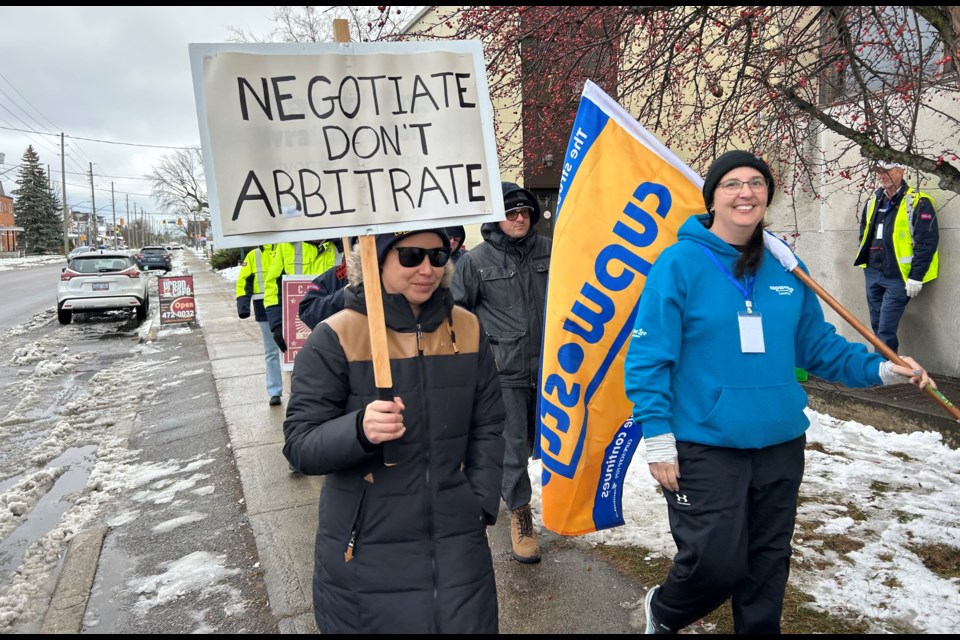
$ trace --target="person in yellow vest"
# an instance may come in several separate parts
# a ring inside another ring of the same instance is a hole
[[[866,294],[872,329],[879,339],[897,353],[899,345],[897,331],[907,303],[919,294],[925,284],[938,276],[938,254],[939,232],[933,199],[929,195],[914,189],[903,180],[905,165],[879,161],[876,166],[876,173],[881,186],[866,203],[860,221],[860,246],[854,264],[865,269]]]
[[[283,317],[280,297],[281,283],[284,275],[319,275],[340,262],[341,253],[333,241],[318,240],[277,244],[275,257],[266,276],[264,300],[264,304],[270,329],[274,339],[280,350],[285,352],[287,347],[282,334],[282,325]]]
[[[274,245],[266,244],[257,247],[248,252],[242,262],[236,286],[236,298],[238,317],[244,319],[250,317],[252,305],[255,319],[260,327],[263,341],[266,372],[266,383],[270,406],[279,406],[282,402],[281,398],[283,386],[280,363],[280,352],[271,332],[264,306],[265,275],[268,271],[274,255]]]

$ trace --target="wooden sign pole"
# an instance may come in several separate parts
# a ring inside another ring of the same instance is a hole
[[[381,293],[381,286],[375,236],[365,235],[359,238],[365,300],[373,361],[375,383],[380,400],[393,401],[393,387],[383,305]],[[388,441],[381,444],[385,466],[397,465],[397,441]],[[335,19],[333,23],[335,42],[350,42],[348,22],[343,19]],[[346,259],[349,244],[349,238],[344,238],[344,254]]]
[[[348,22],[344,19],[334,19],[333,24],[334,42],[345,43],[351,41]],[[349,259],[351,250],[350,237],[342,237],[343,253],[343,258],[345,262]]]

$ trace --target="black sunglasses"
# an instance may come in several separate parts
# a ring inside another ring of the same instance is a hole
[[[451,253],[449,247],[426,249],[418,247],[393,247],[398,253],[400,265],[407,268],[417,267],[422,264],[424,257],[428,257],[431,266],[436,267],[443,267],[448,261]]]
[[[533,210],[531,207],[516,207],[516,208],[509,210],[505,212],[505,216],[508,221],[514,221],[517,219],[518,215],[524,217],[522,218],[531,219]]]

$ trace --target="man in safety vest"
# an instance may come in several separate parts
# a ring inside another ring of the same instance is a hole
[[[341,254],[334,242],[320,240],[277,244],[275,257],[266,276],[264,303],[269,324],[274,339],[280,350],[285,352],[287,348],[282,332],[283,317],[280,294],[283,275],[319,275],[339,263]]]
[[[897,330],[906,306],[910,299],[918,295],[924,284],[936,278],[938,273],[938,256],[939,230],[933,201],[930,196],[912,188],[903,180],[905,165],[878,161],[876,171],[881,186],[866,203],[860,221],[860,246],[854,264],[865,269],[866,293],[873,333],[896,353],[899,346]]]
[[[247,253],[241,265],[236,288],[237,315],[242,319],[249,318],[251,310],[251,301],[254,312],[254,316],[260,328],[263,340],[266,371],[266,383],[270,406],[280,406],[283,386],[280,363],[280,352],[271,332],[264,306],[265,275],[268,271],[274,255],[274,245],[266,244],[256,247]]]

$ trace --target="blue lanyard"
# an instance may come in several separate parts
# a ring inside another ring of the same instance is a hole
[[[723,274],[737,289],[745,299],[747,312],[752,314],[752,299],[754,291],[755,275],[748,276],[745,288],[722,263],[718,259],[712,251],[704,245],[696,243],[714,263]]]

